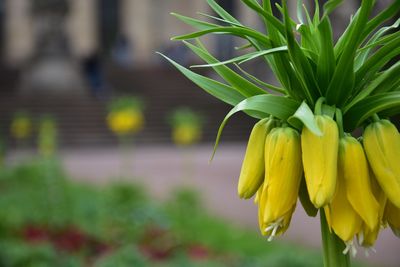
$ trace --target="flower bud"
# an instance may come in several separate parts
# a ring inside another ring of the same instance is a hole
[[[300,183],[302,176],[301,149],[300,138],[299,133],[295,130],[288,127],[282,128],[274,128],[267,137],[265,144],[265,164],[266,172],[260,202],[260,206],[262,218],[261,226],[264,227],[264,232],[272,238],[276,234],[283,233],[289,224],[291,216],[296,205]]]
[[[264,151],[265,140],[267,135],[271,130],[274,126],[274,121],[267,118],[262,120],[255,124],[251,132],[248,143],[240,174],[238,185],[238,195],[242,198],[248,199],[252,197],[256,192],[259,188],[263,181],[265,172]]]
[[[400,156],[400,135],[395,126],[389,120],[380,120],[382,121],[375,122],[369,125],[365,130],[363,136],[363,142],[368,160],[379,184],[391,202],[398,208],[400,208],[400,166],[399,162]]]
[[[339,154],[338,161],[342,168],[346,189],[346,196],[348,200],[353,208],[363,220],[370,230],[374,229],[379,223],[379,205],[372,192],[368,166],[362,145],[353,137],[347,136],[340,139],[339,146]]]
[[[330,203],[334,195],[336,187],[337,166],[338,146],[338,140],[339,136],[338,129],[336,122],[329,117],[324,115],[316,115],[315,120],[320,129],[323,134],[322,136],[317,136],[306,127],[303,127],[301,136],[302,158],[306,182],[311,202],[312,202],[317,209]]]

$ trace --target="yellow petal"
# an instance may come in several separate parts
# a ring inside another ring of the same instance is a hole
[[[368,166],[362,145],[353,137],[347,136],[340,139],[339,148],[339,163],[343,168],[343,175],[346,186],[346,196],[353,208],[360,216],[366,224],[371,230],[377,227],[379,223],[379,205],[372,192]]]
[[[363,141],[368,160],[378,182],[390,201],[400,209],[400,166],[399,162],[400,156],[400,135],[395,126],[387,120],[383,120],[370,124],[365,130],[363,136]]]
[[[255,124],[251,132],[246,150],[245,156],[242,165],[240,175],[238,183],[238,195],[242,198],[251,198],[259,188],[264,179],[265,168],[264,165],[264,148],[265,140],[267,135],[274,126],[274,120],[264,119]]]
[[[301,138],[302,154],[302,159],[307,187],[311,201],[317,209],[330,203],[334,195],[336,187],[337,158],[338,150],[338,141],[339,137],[337,123],[329,117],[324,115],[317,115],[315,118],[316,122],[323,134],[322,136],[317,136],[305,127],[303,127]]]
[[[346,184],[345,180],[343,176],[343,167],[339,160],[337,175],[337,188],[336,193],[331,203],[330,202],[329,208],[324,208],[328,219],[327,221],[329,225],[333,230],[339,238],[341,238],[345,242],[352,240],[355,235],[361,230],[362,220],[360,216],[355,211],[350,203],[347,198],[346,188]]]

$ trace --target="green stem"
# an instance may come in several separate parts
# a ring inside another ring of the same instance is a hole
[[[375,113],[375,114],[372,115],[372,120],[375,122],[379,122],[380,120],[379,116]]]
[[[343,138],[344,136],[343,119],[341,110],[337,108],[336,111],[336,115],[335,113],[336,118],[337,126],[338,124],[340,138]]]
[[[316,115],[322,115],[322,104],[324,103],[325,99],[324,97],[320,97],[317,101],[315,105],[315,107],[314,114]]]
[[[332,232],[331,232],[327,223],[325,212],[322,208],[320,211],[321,230],[323,246],[323,257],[324,267],[350,267],[349,252],[344,256],[343,252],[346,247],[343,241]]]

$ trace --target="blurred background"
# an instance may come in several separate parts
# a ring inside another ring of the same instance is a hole
[[[269,243],[258,234],[257,210],[251,201],[238,200],[236,186],[247,139],[255,120],[240,114],[234,117],[224,131],[219,149],[212,164],[208,163],[218,127],[230,107],[208,95],[189,81],[154,52],[160,52],[185,66],[202,63],[179,42],[170,41],[171,37],[192,30],[172,16],[170,12],[191,16],[200,16],[195,12],[212,13],[205,0],[0,0],[0,165],[0,266],[321,266],[319,219],[307,217],[299,204],[287,234]],[[375,246],[377,251],[366,258],[360,248],[358,259],[360,266],[400,266],[400,241],[386,228]],[[204,42],[218,59],[228,59],[238,54],[235,48],[241,41],[225,36],[204,37]],[[219,4],[245,24],[261,30],[262,25],[258,18],[238,0],[218,0]],[[334,13],[332,21],[338,36],[361,1],[347,1]],[[271,80],[270,73],[260,60],[245,65],[247,71],[264,80]],[[378,0],[375,14],[393,1]],[[215,76],[209,69],[197,69],[203,74]],[[312,11],[314,1],[305,1]],[[295,1],[290,1],[291,9],[295,9]]]

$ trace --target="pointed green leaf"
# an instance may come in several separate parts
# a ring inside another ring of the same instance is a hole
[[[266,92],[238,74],[229,68],[223,65],[221,66],[214,66],[213,69],[225,80],[234,88],[241,94],[247,97],[260,94],[265,94]],[[184,42],[191,50],[208,63],[210,64],[215,63],[220,62],[215,58],[203,48],[194,45],[187,42]]]
[[[180,65],[171,59],[160,53],[158,53],[166,59],[172,64],[184,75],[189,79],[208,93],[221,100],[233,106],[237,104],[245,98],[244,96],[239,93],[232,87],[211,79],[203,76],[191,71],[184,67]]]
[[[298,129],[302,129],[303,125],[316,135],[318,136],[322,136],[322,133],[319,128],[315,121],[313,112],[312,111],[309,107],[306,102],[303,102],[292,116],[288,118],[288,122],[293,126]]]
[[[343,0],[329,0],[324,4],[323,9],[324,10],[323,17],[326,17],[341,4],[342,4]]]
[[[175,16],[175,17],[188,25],[200,30],[207,30],[215,28],[220,27],[220,25],[207,22],[195,19],[185,16],[175,13],[171,13],[171,15]]]
[[[318,35],[320,42],[321,47],[319,48],[320,53],[318,58],[317,69],[317,79],[322,95],[325,95],[326,92],[335,69],[335,65],[336,65],[334,53],[333,37],[331,25],[328,17],[324,17],[318,27]]]
[[[368,20],[368,18],[373,6],[374,0],[363,0],[361,6],[359,13],[357,17],[354,21],[355,24],[350,33],[345,41],[345,46],[337,64],[336,68],[327,90],[326,95],[327,103],[331,105],[336,105],[340,107],[344,104],[352,93],[354,86],[354,63],[355,53],[361,41],[361,35]]]
[[[185,40],[194,39],[205,35],[210,33],[223,34],[230,34],[246,39],[250,37],[255,39],[264,44],[269,46],[270,45],[270,41],[268,37],[258,32],[248,28],[231,27],[227,27],[219,26],[221,27],[204,30],[203,30],[187,34],[176,36],[171,39],[174,40]]]
[[[191,67],[213,67],[222,65],[226,65],[231,63],[240,62],[239,64],[249,61],[262,56],[267,56],[265,55],[281,52],[287,52],[287,47],[285,46],[281,46],[283,47],[279,47],[265,50],[261,51],[253,52],[242,55],[225,61],[209,64],[195,65]]]
[[[236,24],[240,24],[241,23],[226,11],[219,5],[218,5],[216,1],[212,0],[207,0],[208,5],[220,16],[224,19],[231,22]]]
[[[363,122],[374,114],[387,110],[400,107],[400,92],[389,92],[368,97],[359,102],[346,112],[344,116],[344,124],[345,130],[349,132],[353,131],[356,127],[360,126]]]
[[[230,117],[238,112],[243,111],[253,111],[265,114],[265,118],[270,115],[285,121],[298,109],[299,103],[293,99],[287,98],[281,96],[269,95],[258,95],[245,99],[239,103],[226,115],[219,128],[216,140],[215,142],[213,154],[211,158],[212,159],[215,153],[218,146],[221,135],[224,128]]]
[[[362,40],[363,40],[369,35],[379,26],[385,22],[396,16],[400,11],[400,1],[396,0],[394,0],[392,4],[389,5],[389,6],[368,22],[362,35]]]
[[[372,94],[373,92],[377,91],[381,93],[391,90],[389,89],[386,90],[386,87],[390,88],[390,84],[386,84],[386,86],[387,87],[381,85],[387,81],[394,81],[394,79],[396,79],[400,78],[400,62],[397,62],[397,63],[387,70],[380,74],[378,78],[375,79],[365,88],[356,96],[354,98],[344,109],[345,112],[358,102]]]

